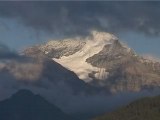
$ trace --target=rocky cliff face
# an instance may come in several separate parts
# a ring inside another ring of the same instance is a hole
[[[104,88],[112,92],[131,91],[139,91],[143,89],[148,88],[160,87],[160,63],[146,59],[138,55],[130,48],[122,44],[118,39],[118,38],[113,35],[108,33],[98,32],[94,31],[90,36],[83,39],[78,38],[74,38],[69,40],[55,41],[51,41],[45,44],[25,50],[25,54],[33,55],[37,52],[46,56],[54,60],[63,66],[77,74],[78,77],[83,80],[89,84],[97,87]]]
[[[154,62],[150,60],[145,59],[137,55],[129,48],[123,46],[119,41],[115,41],[112,45],[107,45],[97,54],[87,59],[86,61],[90,63],[94,66],[101,68],[105,68],[106,72],[107,72],[109,73],[108,77],[104,80],[99,81],[97,82],[96,80],[94,84],[100,84],[108,88],[113,92],[129,90],[130,91],[139,91],[144,88],[158,87],[160,84],[160,63],[158,62]]]
[[[50,41],[44,45],[39,46],[39,49],[43,52],[49,57],[54,58],[59,58],[63,56],[68,56],[73,54],[77,52],[86,44],[85,41],[80,40],[77,38],[76,40],[68,39],[62,40],[64,41],[60,40],[54,41]]]

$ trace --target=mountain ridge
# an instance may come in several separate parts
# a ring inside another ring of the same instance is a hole
[[[107,113],[101,116],[94,119],[95,120],[145,120],[143,119],[148,120],[159,120],[160,114],[160,110],[159,112],[160,106],[160,96],[155,96],[153,97],[148,97],[142,98],[131,103],[116,110],[112,112]]]
[[[66,68],[76,73],[79,78],[90,84],[94,86],[104,87],[109,90],[113,93],[123,91],[139,91],[143,89],[143,88],[160,86],[160,67],[160,63],[149,60],[138,55],[130,48],[120,42],[118,38],[113,35],[108,33],[102,32],[93,31],[90,36],[82,39],[76,38],[59,41],[51,41],[37,48],[43,54],[52,59]],[[71,47],[73,53],[68,52],[63,54],[63,50],[60,50],[61,46],[65,47],[68,51],[70,48],[69,44],[73,42],[74,40],[77,44]],[[48,52],[54,52],[51,54],[61,54],[61,56],[57,57],[52,56],[48,56]],[[47,49],[47,44],[52,43],[49,48],[53,51],[43,51]],[[76,49],[79,43],[84,44]],[[56,46],[57,45],[63,43],[65,40],[64,45]],[[65,42],[72,40],[68,44]],[[27,48],[24,53],[28,52]],[[33,48],[31,51],[34,52]],[[73,52],[74,48],[76,50]],[[57,43],[54,45],[52,44]]]

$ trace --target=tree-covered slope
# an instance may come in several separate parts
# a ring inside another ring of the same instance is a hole
[[[158,97],[145,98],[138,100],[130,104],[115,111],[104,115],[96,118],[93,120],[160,120],[160,96],[156,96]]]

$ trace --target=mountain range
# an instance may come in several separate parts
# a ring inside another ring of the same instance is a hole
[[[102,87],[106,89],[106,91],[110,91],[112,93],[127,91],[131,91],[136,92],[140,91],[146,88],[152,88],[160,86],[160,63],[157,61],[153,61],[145,58],[135,53],[132,49],[121,43],[119,39],[113,35],[108,33],[103,32],[99,32],[93,31],[89,37],[83,38],[78,38],[50,41],[45,44],[34,46],[29,48],[24,51],[25,55],[34,56],[40,53],[46,56],[56,62],[60,64],[67,69],[74,72],[79,78],[84,81],[88,84],[94,86],[102,88]]]

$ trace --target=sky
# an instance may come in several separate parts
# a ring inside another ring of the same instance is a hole
[[[120,41],[125,42],[128,46],[132,48],[139,54],[149,54],[160,58],[160,51],[159,47],[160,43],[160,23],[159,25],[160,17],[160,2],[114,2],[96,1],[88,2],[84,1],[74,2],[55,2],[51,1],[47,2],[42,1],[40,2],[26,2],[18,1],[16,2],[0,2],[0,44],[4,44],[11,49],[16,50],[21,50],[29,46],[37,44],[41,44],[49,40],[54,39],[59,39],[72,37],[77,36],[81,36],[83,37],[89,35],[90,31],[94,30],[107,32],[112,33],[118,37],[119,37]]]

